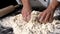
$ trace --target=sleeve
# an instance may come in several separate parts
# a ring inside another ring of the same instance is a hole
[[[60,0],[56,0],[59,2],[60,2]]]

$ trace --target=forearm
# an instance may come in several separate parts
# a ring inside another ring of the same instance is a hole
[[[58,0],[52,0],[52,1],[49,5],[47,9],[47,10],[51,10],[49,11],[54,10],[55,10],[59,4],[57,1]]]
[[[31,8],[30,1],[31,0],[21,0],[23,5],[23,7],[27,8]]]

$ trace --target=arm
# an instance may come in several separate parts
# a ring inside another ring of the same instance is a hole
[[[55,10],[59,4],[57,1],[58,0],[52,0],[52,4],[51,2],[46,10],[50,10],[51,12],[51,10]]]
[[[28,0],[21,0],[23,5],[23,7],[28,8],[32,9],[31,8],[30,1]]]
[[[30,1],[28,0],[21,0],[23,5],[22,12],[21,12],[24,20],[27,21],[29,21],[31,16],[31,8]]]
[[[49,5],[47,9],[45,10],[40,14],[39,15],[39,21],[42,22],[47,23],[48,22],[52,22],[53,21],[53,17],[54,11],[57,7],[59,4],[57,1],[58,0],[52,0],[52,1]]]

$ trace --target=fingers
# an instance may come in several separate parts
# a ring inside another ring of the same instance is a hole
[[[40,17],[40,20],[38,21],[43,22],[44,18],[45,20],[46,14],[47,13],[42,13]]]
[[[28,22],[30,20],[31,16],[30,14],[28,17],[27,15],[27,20],[26,21]]]
[[[53,12],[51,13],[44,13],[44,12],[40,14],[40,16],[39,21],[43,23],[52,22],[53,20]]]
[[[52,22],[54,18],[53,17],[53,13],[51,13],[51,15],[49,19],[50,24]]]
[[[22,11],[23,20],[27,21],[26,20],[26,15],[24,11]]]
[[[50,23],[53,21],[53,17],[51,16],[49,20],[49,24]]]
[[[38,20],[41,18],[42,14],[42,12],[40,12],[38,16]]]
[[[23,20],[25,20],[26,22],[27,19],[25,15],[23,15]]]
[[[31,10],[26,9],[22,9],[22,13],[21,11],[23,18],[23,20],[27,22],[29,21],[31,16],[30,17],[31,13]]]
[[[49,14],[51,13],[47,14],[44,20],[44,24],[45,23],[49,22],[49,19],[51,15]]]

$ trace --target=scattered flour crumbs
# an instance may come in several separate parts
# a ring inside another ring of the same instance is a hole
[[[21,14],[15,15],[17,16],[12,16],[4,18],[5,19],[0,20],[0,24],[1,24],[6,27],[12,27],[14,31],[14,34],[48,34],[50,32],[54,32],[55,28],[57,25],[55,25],[60,23],[60,21],[56,20],[55,20],[51,23],[41,24],[36,20],[36,16],[37,18],[39,13],[38,11],[33,11],[31,14],[31,18],[29,22],[28,23],[24,21]]]

